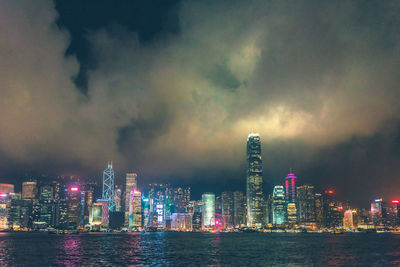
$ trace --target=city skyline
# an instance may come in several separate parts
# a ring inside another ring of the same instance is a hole
[[[400,0],[112,0],[0,0],[0,266],[249,266],[398,266],[400,260]]]

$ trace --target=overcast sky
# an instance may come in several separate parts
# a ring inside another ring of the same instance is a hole
[[[140,184],[156,181],[191,184],[197,196],[204,191],[245,190],[246,140],[250,131],[261,134],[264,175],[267,191],[272,191],[272,185],[281,184],[290,167],[294,169],[300,183],[312,183],[319,189],[334,187],[339,198],[364,207],[374,198],[380,195],[389,199],[400,196],[400,15],[400,1],[175,1],[56,1],[0,0],[0,181],[20,183],[25,176],[44,174],[73,174],[101,182],[101,173],[109,159],[113,160],[118,183],[122,183],[126,171],[138,172]]]

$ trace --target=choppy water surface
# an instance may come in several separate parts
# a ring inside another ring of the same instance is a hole
[[[264,266],[269,265],[328,266],[347,265],[356,266],[387,265],[400,266],[400,235],[392,234],[347,234],[341,235],[319,234],[293,234],[233,233],[181,233],[168,232],[164,233],[95,233],[71,235],[51,235],[43,233],[0,233],[0,266],[26,265],[35,266],[57,265],[80,266],[94,265],[111,266],[143,265],[148,266],[202,266],[206,265],[221,266]]]

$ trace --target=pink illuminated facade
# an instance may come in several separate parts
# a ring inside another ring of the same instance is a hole
[[[295,173],[289,173],[285,179],[285,187],[286,201],[289,203],[295,203],[296,201],[296,181],[297,177],[293,174]]]

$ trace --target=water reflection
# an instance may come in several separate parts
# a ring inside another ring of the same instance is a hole
[[[81,264],[82,256],[81,235],[76,234],[78,235],[71,235],[61,236],[61,239],[59,243],[59,253],[56,259],[56,263],[68,266],[74,266],[79,265]]]
[[[124,245],[126,247],[123,251],[122,258],[125,262],[128,262],[132,264],[138,264],[143,263],[142,259],[143,259],[142,253],[141,234],[137,232],[133,232],[135,233],[128,233],[126,234],[128,237]]]
[[[249,266],[292,265],[306,266],[355,265],[361,266],[378,265],[400,265],[400,235],[358,234],[347,234],[339,236],[326,234],[273,234],[251,233],[166,233],[93,233],[74,235],[50,235],[43,233],[26,233],[0,234],[0,266],[66,266],[169,266],[220,266]]]
[[[8,233],[0,233],[0,265],[3,266],[8,266],[8,264],[10,261],[10,255],[9,250],[10,246],[7,243],[7,237]]]

